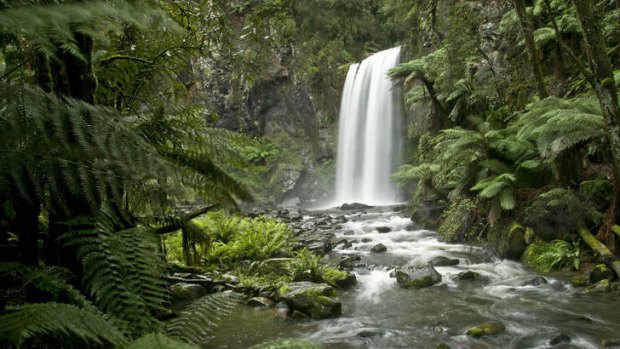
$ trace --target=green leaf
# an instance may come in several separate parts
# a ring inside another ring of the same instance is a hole
[[[500,195],[500,205],[502,209],[507,210],[511,210],[515,208],[516,203],[514,197],[513,189],[510,187],[508,187],[503,189]]]

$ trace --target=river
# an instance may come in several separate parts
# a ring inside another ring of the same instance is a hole
[[[335,230],[336,235],[344,237],[353,242],[352,246],[335,251],[343,255],[359,255],[361,259],[355,271],[359,285],[340,293],[344,313],[340,318],[321,320],[285,320],[273,309],[261,309],[242,307],[216,329],[205,348],[246,348],[269,339],[293,337],[305,339],[322,345],[326,348],[433,348],[442,342],[453,348],[600,348],[603,339],[620,339],[620,300],[613,296],[584,294],[564,280],[547,276],[541,279],[539,274],[526,269],[518,262],[498,259],[486,250],[468,245],[442,243],[435,232],[419,229],[407,218],[393,211],[370,210],[366,213],[348,214],[348,221]],[[396,267],[426,263],[439,256],[460,260],[458,265],[435,267],[442,276],[441,283],[423,289],[401,289],[389,273]],[[477,338],[465,335],[467,329],[489,320],[502,322],[507,330],[499,335]],[[475,280],[459,280],[458,275],[465,271],[474,271],[480,276]],[[378,243],[385,245],[388,251],[375,254],[369,250]],[[389,233],[379,233],[376,227],[390,227]],[[555,345],[550,344],[553,338],[561,342]]]

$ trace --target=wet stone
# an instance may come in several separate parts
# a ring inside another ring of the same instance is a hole
[[[380,243],[372,247],[370,251],[374,253],[381,253],[387,251],[387,247],[384,245]]]
[[[382,233],[388,233],[392,231],[392,228],[387,226],[379,226],[381,227],[376,227],[377,232]]]
[[[406,268],[398,268],[393,271],[399,285],[404,288],[422,288],[431,286],[442,281],[442,276],[435,269],[435,268],[429,265],[427,265],[420,267]]]
[[[459,264],[460,263],[458,259],[456,259],[448,258],[443,256],[439,256],[434,258],[428,263],[432,266],[436,266],[440,267],[447,266],[454,266]]]
[[[479,273],[472,271],[465,271],[458,274],[457,275],[457,279],[461,281],[464,281],[477,280],[481,278],[481,276]]]
[[[560,333],[556,335],[551,339],[549,341],[549,345],[553,345],[551,346],[557,345],[561,343],[568,343],[572,340],[571,339],[568,335],[561,333]]]
[[[253,297],[246,302],[247,305],[254,307],[271,307],[275,304],[274,303],[273,301],[267,298],[261,297]]]
[[[502,334],[505,330],[505,325],[500,322],[496,321],[490,321],[471,328],[465,333],[468,335],[474,337],[478,337],[476,338],[492,335]]]
[[[541,276],[537,276],[523,283],[522,286],[540,286],[548,284],[548,283],[547,279]]]

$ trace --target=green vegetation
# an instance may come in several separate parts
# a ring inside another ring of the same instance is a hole
[[[556,241],[542,250],[534,246],[530,250],[535,256],[537,268],[547,270],[568,265],[578,266],[579,252],[570,246],[581,223],[598,229],[597,238],[613,251],[618,251],[618,242],[612,228],[618,219],[620,139],[617,131],[620,118],[615,79],[620,63],[617,58],[618,36],[610,33],[618,30],[618,5],[599,1],[586,2],[532,1],[513,0],[503,11],[499,20],[491,18],[485,7],[466,2],[458,3],[421,1],[428,6],[411,7],[412,16],[430,16],[434,21],[417,24],[411,42],[425,41],[425,50],[411,50],[409,60],[392,69],[390,76],[404,82],[406,105],[412,109],[425,105],[431,108],[424,123],[414,123],[418,129],[409,129],[410,142],[415,148],[409,162],[393,175],[406,192],[411,192],[411,204],[414,216],[432,228],[438,228],[448,241],[485,241],[494,246],[505,246],[504,239],[516,247],[522,242],[508,232],[515,221],[544,241]],[[435,220],[437,209],[432,214],[422,214],[429,207],[444,210],[439,223]],[[585,243],[596,251],[594,241]],[[489,32],[479,26],[486,21]],[[607,14],[597,18],[594,13]]]
[[[580,257],[581,252],[578,242],[572,244],[563,240],[556,240],[548,243],[542,242],[537,242],[530,244],[524,253],[525,264],[541,273],[548,273],[554,269],[571,268],[578,270],[580,266]]]

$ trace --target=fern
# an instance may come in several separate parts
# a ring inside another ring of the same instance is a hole
[[[130,324],[132,332],[139,334],[146,333],[159,325],[156,319],[151,316],[152,311],[165,311],[168,297],[165,282],[162,277],[163,271],[162,259],[158,251],[158,237],[150,230],[142,228],[133,228],[116,232],[108,230],[100,217],[98,229],[92,237],[92,243],[84,243],[83,236],[78,251],[84,265],[84,282],[88,291],[93,297],[97,306],[102,310]]]
[[[238,304],[240,295],[230,292],[218,293],[208,295],[196,301],[178,317],[169,321],[165,326],[164,330],[167,335],[191,344],[201,344],[207,336],[209,329],[213,328],[221,318],[231,313],[234,307]]]
[[[63,52],[68,53],[85,61],[86,59],[80,51],[76,44],[75,34],[79,33],[92,38],[104,44],[108,42],[110,32],[119,34],[123,32],[125,25],[130,25],[140,28],[150,28],[157,27],[168,30],[179,30],[178,26],[172,21],[160,10],[152,6],[144,6],[144,4],[134,4],[128,1],[116,1],[112,3],[105,1],[88,1],[90,2],[71,3],[48,5],[15,5],[0,11],[0,30],[24,36],[32,42],[37,52],[51,58],[55,58],[58,46]]]
[[[19,347],[27,341],[43,337],[53,338],[61,343],[66,347],[82,348],[89,343],[119,345],[126,341],[125,334],[100,313],[87,308],[81,308],[71,305],[51,302],[51,303],[30,304],[19,306],[8,307],[6,314],[0,316],[0,338],[6,338],[14,345]]]
[[[521,115],[516,125],[520,128],[516,137],[523,140],[531,140],[536,142],[540,154],[547,160],[553,160],[561,153],[580,144],[594,140],[602,140],[605,134],[603,117],[597,102],[592,98],[583,98],[572,100],[567,100],[551,97],[529,105],[526,112]]]

